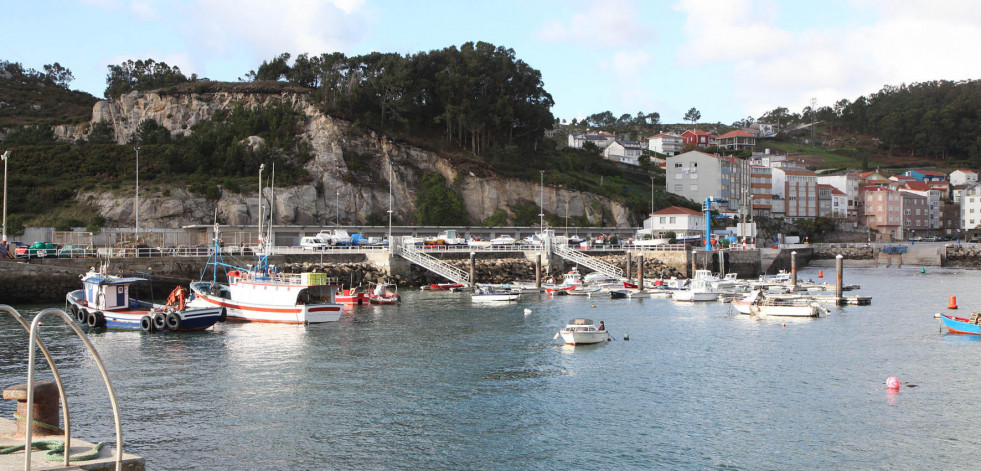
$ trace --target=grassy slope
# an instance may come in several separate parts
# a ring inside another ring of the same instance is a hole
[[[0,79],[0,101],[7,105],[0,107],[0,128],[5,128],[30,124],[41,124],[45,125],[79,123],[91,119],[93,106],[99,99],[84,92],[67,90],[58,86],[47,85],[31,80],[13,78],[11,79]]]

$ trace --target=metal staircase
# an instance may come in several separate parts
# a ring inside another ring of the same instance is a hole
[[[408,244],[396,244],[396,253],[407,260],[448,279],[454,282],[470,286],[470,278],[468,273],[423,252]]]
[[[620,278],[624,277],[623,269],[614,265],[576,250],[570,248],[565,244],[550,244],[553,253],[567,260],[569,260],[603,274],[611,277]]]

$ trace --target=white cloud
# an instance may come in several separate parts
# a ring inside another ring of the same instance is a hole
[[[573,43],[590,47],[605,46],[617,46],[652,41],[654,33],[636,12],[635,3],[627,0],[612,0],[597,3],[585,9],[578,10],[570,6],[567,10],[579,11],[570,18],[567,25],[555,20],[546,20],[538,34],[539,38],[548,41]]]
[[[678,51],[678,62],[690,66],[728,64],[733,68],[734,99],[750,113],[756,116],[777,106],[786,106],[795,112],[808,105],[811,98],[817,98],[818,106],[830,106],[840,98],[851,99],[876,91],[884,85],[943,79],[955,80],[979,77],[981,73],[981,63],[971,60],[981,39],[981,3],[964,0],[914,0],[899,2],[884,0],[854,0],[846,7],[862,12],[861,22],[850,26],[792,31],[778,26],[775,5],[747,0],[680,0],[674,8],[688,15],[684,26],[685,42]]]
[[[270,58],[282,52],[319,54],[325,52],[344,51],[362,35],[368,21],[367,14],[362,10],[363,0],[296,0],[271,2],[263,0],[198,0],[186,6],[183,15],[188,33],[191,37],[190,43],[200,45],[204,54],[217,55],[244,48],[251,51],[259,58]]]

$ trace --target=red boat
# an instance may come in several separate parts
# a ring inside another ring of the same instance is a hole
[[[355,288],[343,289],[335,295],[335,302],[340,304],[359,305],[369,304],[370,300],[370,295],[366,292],[360,291],[360,288]]]
[[[578,286],[568,286],[566,287],[557,287],[559,288],[553,287],[548,287],[544,288],[547,294],[551,295],[560,292],[575,290]]]
[[[400,297],[397,293],[397,287],[395,292],[388,290],[389,286],[395,287],[395,285],[382,284],[378,284],[370,295],[370,300],[371,304],[390,305],[399,303]]]
[[[429,287],[432,290],[451,290],[461,288],[464,286],[460,283],[440,283],[436,284],[430,284]]]
[[[623,281],[624,288],[629,289],[637,289],[638,287],[638,285],[633,283],[628,283],[630,282]]]

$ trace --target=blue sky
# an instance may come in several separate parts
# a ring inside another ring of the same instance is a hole
[[[374,51],[408,53],[441,48],[470,41],[484,41],[514,49],[517,57],[542,72],[545,87],[555,99],[554,116],[567,119],[609,110],[616,114],[658,111],[664,122],[677,123],[691,106],[700,110],[703,121],[728,123],[782,106],[798,112],[814,98],[820,107],[874,92],[887,85],[939,79],[959,80],[980,78],[981,68],[974,49],[981,41],[981,2],[962,0],[827,0],[822,2],[743,0],[482,1],[282,0],[2,0],[5,21],[0,39],[0,57],[38,69],[56,61],[74,72],[72,87],[102,97],[108,64],[149,57],[210,79],[233,81],[280,52],[319,54],[338,50],[350,56]]]

